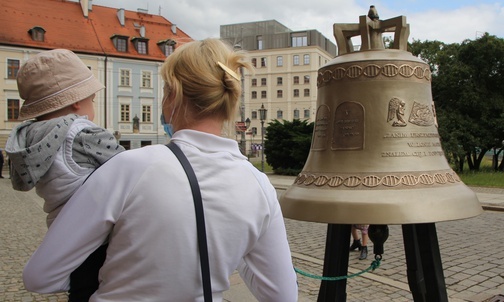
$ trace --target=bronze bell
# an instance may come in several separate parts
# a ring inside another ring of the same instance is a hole
[[[466,186],[448,164],[441,146],[435,110],[431,92],[431,73],[428,64],[406,51],[409,27],[404,16],[379,21],[376,9],[372,7],[368,16],[360,16],[358,24],[334,24],[334,32],[340,55],[319,69],[317,81],[318,89],[317,112],[310,152],[303,170],[279,200],[285,217],[305,221],[342,224],[402,224],[436,222],[467,218],[482,214],[482,208],[474,192]],[[395,31],[392,49],[385,49],[382,37],[382,32]],[[360,52],[354,50],[351,38],[360,35],[362,40]]]

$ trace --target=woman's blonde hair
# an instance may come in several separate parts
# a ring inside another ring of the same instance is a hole
[[[244,61],[245,57],[245,52],[234,52],[230,45],[218,39],[210,38],[200,41],[194,41],[183,45],[166,59],[161,69],[161,74],[165,84],[165,100],[170,99],[172,107],[177,109],[177,118],[184,117],[185,123],[189,124],[196,120],[207,117],[220,118],[224,121],[234,119],[236,106],[241,93],[241,83],[238,73],[243,67],[252,70],[250,63]],[[223,68],[220,64],[226,65]],[[226,71],[227,66],[230,70]]]

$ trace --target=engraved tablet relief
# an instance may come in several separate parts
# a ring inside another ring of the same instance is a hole
[[[316,119],[315,123],[311,150],[325,150],[327,147],[328,134],[328,130],[330,119],[330,108],[326,105],[321,105],[317,110]]]
[[[364,108],[361,103],[353,102],[342,102],[336,109],[334,114],[333,135],[331,150],[362,150],[364,147],[364,119],[365,117]]]

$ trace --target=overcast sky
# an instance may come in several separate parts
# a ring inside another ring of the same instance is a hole
[[[150,14],[160,14],[176,25],[194,39],[198,40],[210,37],[220,37],[220,25],[268,20],[274,19],[293,30],[315,29],[335,43],[332,30],[333,23],[358,23],[358,16],[367,14],[370,5],[375,5],[382,20],[404,15],[410,26],[410,34],[409,41],[415,40],[436,40],[448,43],[459,43],[466,39],[474,39],[485,32],[499,37],[504,38],[504,2],[499,0],[384,0],[371,2],[358,0],[168,0],[93,0],[93,4],[136,11],[138,8],[147,9]]]

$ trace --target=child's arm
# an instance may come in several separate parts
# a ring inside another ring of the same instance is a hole
[[[81,166],[94,167],[98,167],[116,154],[125,150],[110,132],[102,128],[96,127],[89,127],[84,129],[76,135],[73,146],[73,152],[72,156],[75,162]]]

